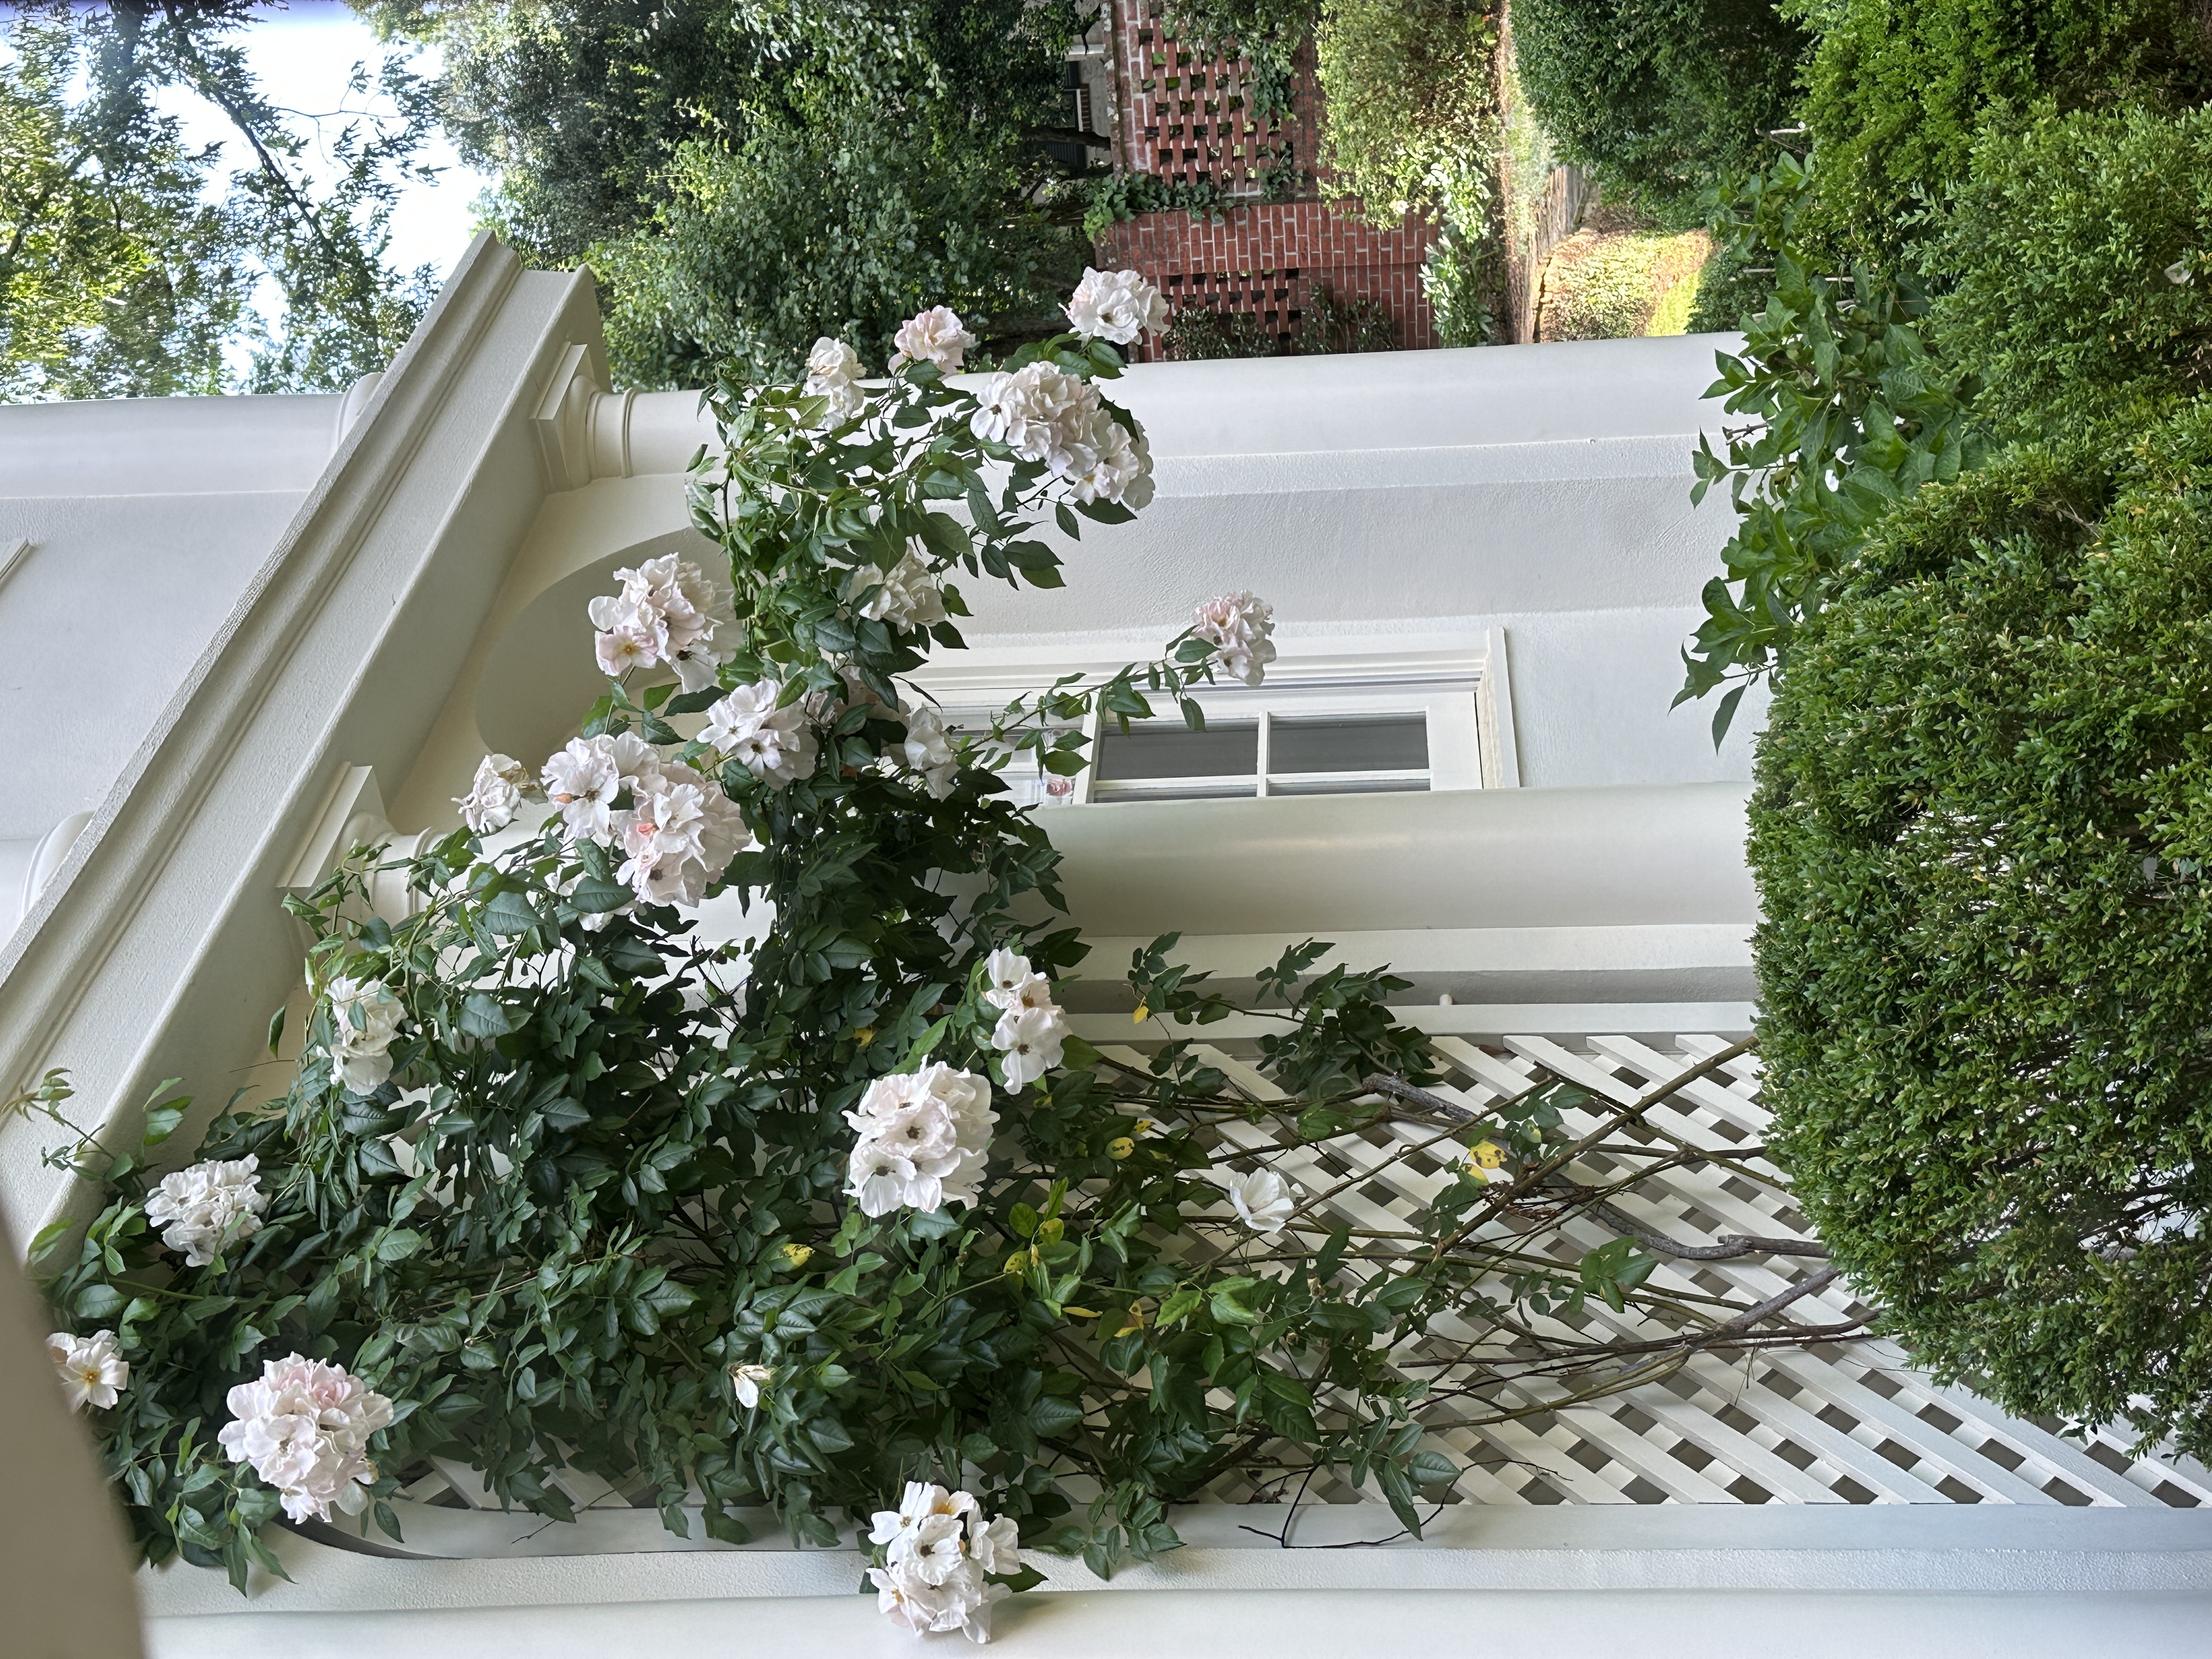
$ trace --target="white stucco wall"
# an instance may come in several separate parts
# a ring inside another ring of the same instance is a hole
[[[1042,591],[963,579],[969,661],[1037,666],[1143,659],[1187,622],[1190,605],[1213,592],[1250,587],[1273,604],[1286,665],[1300,651],[1449,651],[1504,632],[1523,786],[1744,781],[1764,702],[1753,697],[1717,756],[1709,737],[1710,704],[1668,712],[1681,674],[1678,648],[1701,617],[1697,599],[1735,520],[1723,498],[1692,508],[1690,451],[1717,409],[1700,400],[1726,336],[1339,357],[1139,366],[1110,388],[1146,422],[1157,461],[1158,496],[1133,525],[1088,527],[1077,545],[1044,529],[1066,558],[1066,587]],[[548,495],[462,678],[477,687],[469,706],[453,705],[393,806],[401,824],[452,822],[450,804],[483,750],[542,753],[598,690],[583,606],[617,566],[674,548],[705,549],[689,529],[680,468],[713,433],[690,393],[605,400],[631,471]]]
[[[0,701],[24,714],[1,728],[0,842],[38,837],[70,814],[93,811],[216,635],[331,457],[345,398],[330,396],[154,399],[0,407],[0,556],[21,538],[33,544],[0,587]]]

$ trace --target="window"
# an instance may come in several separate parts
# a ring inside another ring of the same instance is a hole
[[[1193,732],[1168,703],[1157,703],[1160,717],[1121,731],[1110,718],[1091,726],[1093,766],[1073,778],[1042,775],[1018,759],[1002,774],[1011,799],[1027,806],[1094,806],[1148,801],[1455,790],[1517,781],[1503,675],[1487,672],[1502,656],[1494,634],[1479,652],[1410,658],[1401,654],[1315,655],[1273,665],[1262,688],[1221,685],[1199,690],[1206,727]],[[1063,672],[1110,672],[1109,665],[1083,663],[1020,674],[1009,665],[933,680],[947,726],[972,732],[988,726],[988,710]]]
[[[1099,737],[1091,800],[1173,799],[1234,796],[1425,791],[1431,787],[1426,713],[1279,714],[1263,710],[1255,720],[1210,720],[1203,731],[1192,731],[1180,720],[1135,723],[1126,735],[1109,723]]]

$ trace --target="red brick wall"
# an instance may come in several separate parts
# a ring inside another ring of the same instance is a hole
[[[1411,216],[1401,226],[1383,231],[1338,216],[1325,204],[1304,201],[1230,210],[1219,225],[1188,213],[1148,213],[1109,228],[1098,241],[1098,256],[1112,268],[1138,270],[1160,289],[1172,308],[1199,303],[1222,309],[1255,312],[1277,336],[1295,337],[1309,297],[1316,285],[1325,285],[1338,300],[1379,299],[1396,323],[1400,343],[1411,349],[1436,345],[1432,315],[1420,285],[1420,268],[1437,233],[1434,227]],[[1157,357],[1157,348],[1147,345],[1146,357]]]
[[[1310,179],[1317,158],[1319,96],[1310,47],[1301,52],[1295,65],[1291,111],[1286,118],[1260,120],[1251,112],[1247,88],[1251,68],[1246,59],[1224,60],[1174,40],[1161,21],[1162,0],[1115,0],[1111,41],[1116,92],[1116,161],[1126,170],[1152,173],[1174,183],[1210,179],[1224,191],[1258,191],[1261,173],[1271,162],[1295,164]]]
[[[1286,159],[1301,170],[1301,195],[1311,196],[1322,112],[1310,46],[1297,59],[1291,113],[1282,121],[1258,121],[1248,112],[1246,60],[1221,60],[1175,41],[1161,21],[1162,0],[1113,0],[1112,47],[1115,89],[1115,155],[1121,167],[1184,183],[1210,180],[1224,193],[1250,198],[1251,205],[1226,209],[1220,224],[1186,213],[1147,213],[1109,228],[1097,245],[1101,265],[1139,270],[1177,310],[1189,305],[1257,313],[1285,349],[1295,343],[1310,295],[1322,286],[1340,301],[1377,300],[1388,309],[1402,346],[1420,349],[1436,345],[1432,313],[1420,287],[1419,269],[1437,234],[1435,227],[1409,216],[1401,225],[1379,230],[1356,218],[1357,203],[1343,203],[1341,213],[1319,200],[1260,203],[1260,173]],[[1157,343],[1146,343],[1145,358],[1158,356]]]

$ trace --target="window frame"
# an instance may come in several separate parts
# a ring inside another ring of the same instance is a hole
[[[1519,787],[1520,780],[1504,629],[1490,629],[1471,647],[1451,651],[1375,651],[1371,638],[1358,641],[1365,650],[1330,650],[1288,642],[1260,688],[1247,688],[1232,682],[1200,688],[1196,696],[1209,721],[1254,720],[1261,726],[1253,791],[1167,797],[1183,800],[1268,798],[1335,793],[1296,787],[1301,779],[1315,777],[1374,782],[1410,781],[1401,774],[1276,774],[1268,767],[1270,726],[1277,717],[1421,714],[1428,724],[1427,792]],[[1000,647],[984,663],[952,665],[915,678],[937,700],[949,721],[997,707],[1074,672],[1097,679],[1120,667],[1119,660],[1037,662]],[[1064,797],[1048,796],[1036,780],[1035,805],[1051,807],[1126,805],[1147,797],[1121,781],[1101,792],[1096,768],[1085,768]],[[1101,719],[1094,711],[1082,727],[1096,751]],[[1010,768],[1006,781],[1022,796],[1032,793]],[[1164,780],[1164,790],[1188,787],[1194,779]],[[1158,709],[1158,718],[1176,719],[1172,705]]]

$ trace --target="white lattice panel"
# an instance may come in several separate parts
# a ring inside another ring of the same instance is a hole
[[[1911,1370],[1890,1344],[1865,1341],[1692,1358],[1674,1376],[1599,1401],[1504,1422],[1434,1427],[1433,1443],[1463,1466],[1450,1500],[1474,1504],[1980,1504],[2188,1507],[2212,1500],[2212,1471],[2169,1453],[2134,1458],[2124,1431],[2103,1431],[2086,1446]],[[1614,1201],[1638,1223],[1677,1240],[1701,1244],[1731,1232],[1771,1238],[1809,1237],[1774,1168],[1758,1151],[1765,1128],[1756,1055],[1739,1054],[1650,1111],[1645,1121],[1654,1136],[1729,1160],[1759,1180],[1714,1164],[1659,1174]],[[1732,1046],[1716,1036],[1685,1035],[1655,1048],[1624,1036],[1505,1036],[1434,1038],[1449,1077],[1432,1091],[1475,1109],[1522,1092],[1547,1073],[1624,1106]],[[1422,1148],[1441,1140],[1437,1128],[1401,1121],[1316,1148],[1280,1146],[1266,1129],[1234,1120],[1220,1127],[1222,1157],[1249,1152],[1291,1177],[1316,1220],[1401,1230],[1451,1178]],[[400,1495],[410,1553],[497,1555],[560,1551],[561,1522],[489,1512],[493,1502],[465,1466],[442,1464]],[[660,1531],[651,1492],[628,1492],[572,1470],[556,1477],[607,1548],[700,1548]],[[1650,1282],[1672,1290],[1774,1296],[1803,1273],[1802,1264],[1754,1256],[1722,1261],[1663,1261]],[[1379,1502],[1379,1494],[1322,1478],[1303,1489],[1226,1480],[1213,1490],[1221,1501]],[[1280,1097],[1234,1042],[1198,1051],[1254,1099]],[[1792,1305],[1807,1323],[1839,1322],[1866,1312],[1839,1282]],[[1613,1236],[1595,1222],[1570,1222],[1558,1246],[1563,1264]],[[1589,1303],[1584,1317],[1629,1336],[1650,1334],[1636,1320]],[[1566,1133],[1579,1137],[1600,1121],[1589,1107],[1562,1112]],[[1593,1153],[1573,1167],[1582,1181],[1603,1182],[1609,1162]],[[1541,1407],[1540,1393],[1507,1389],[1503,1398]],[[1129,1047],[1108,1054],[1141,1066],[1144,1053]]]
[[[1437,1443],[1467,1467],[1454,1496],[1481,1504],[1735,1504],[1963,1503],[2189,1507],[2212,1498],[2212,1471],[2171,1455],[2132,1458],[2124,1432],[2103,1432],[2087,1447],[1912,1370],[1888,1343],[1864,1341],[1734,1357],[1697,1356],[1676,1376],[1606,1400],[1512,1421],[1436,1430]],[[1754,1182],[1717,1164],[1664,1172],[1614,1200],[1638,1222],[1680,1241],[1707,1244],[1723,1234],[1810,1238],[1775,1169],[1758,1151],[1767,1120],[1758,1099],[1759,1060],[1744,1054],[1650,1110],[1644,1121],[1660,1137],[1731,1160],[1765,1179]],[[1623,1106],[1733,1046],[1715,1036],[1684,1035],[1656,1048],[1625,1036],[1596,1036],[1565,1045],[1558,1038],[1509,1035],[1487,1040],[1439,1036],[1434,1044],[1452,1073],[1434,1092],[1476,1109],[1521,1093],[1548,1073]],[[1401,1228],[1450,1178],[1407,1148],[1436,1140],[1436,1130],[1401,1121],[1359,1139],[1268,1155],[1266,1131],[1240,1122],[1224,1126],[1224,1138],[1266,1159],[1334,1218],[1360,1227]],[[1802,1276],[1802,1267],[1756,1256],[1723,1261],[1661,1261],[1654,1287],[1774,1296]],[[1792,1304],[1807,1323],[1840,1322],[1866,1312],[1839,1281]],[[1280,1094],[1227,1045],[1198,1051],[1255,1099]],[[1612,1237],[1597,1222],[1569,1222],[1562,1262]],[[1587,1317],[1629,1337],[1652,1332],[1592,1302]],[[1589,1109],[1562,1113],[1566,1133],[1580,1137],[1600,1121]],[[1574,1167],[1583,1182],[1602,1182],[1609,1160],[1593,1153]],[[1304,1495],[1320,1500],[1376,1498],[1316,1483]],[[1502,1397],[1539,1406],[1540,1392],[1507,1389]]]

